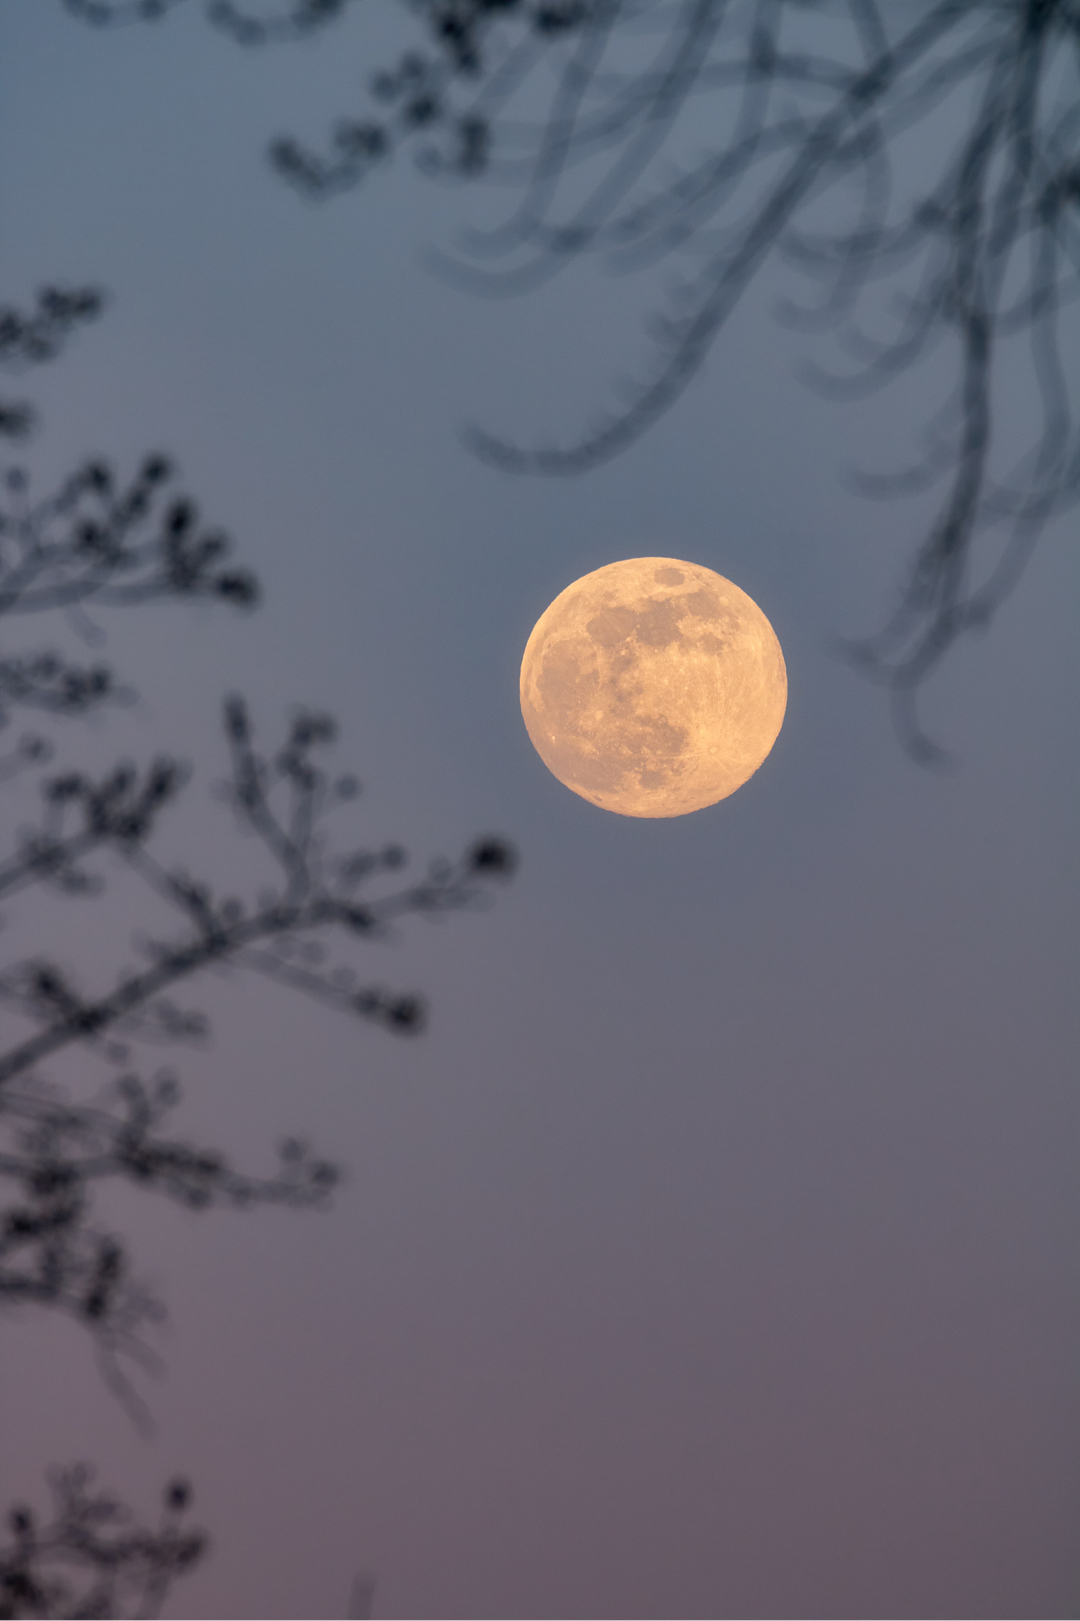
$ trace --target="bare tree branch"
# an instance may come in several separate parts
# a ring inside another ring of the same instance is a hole
[[[0,617],[87,606],[129,606],[166,598],[216,597],[249,608],[258,600],[258,585],[249,571],[222,566],[232,544],[221,531],[203,528],[196,505],[184,496],[163,497],[174,472],[164,456],[147,456],[137,476],[121,485],[107,462],[89,461],[50,496],[31,502],[26,475],[20,468],[7,473],[8,506],[0,511]]]
[[[93,1337],[106,1381],[141,1430],[151,1429],[148,1411],[128,1375],[131,1365],[153,1372],[160,1364],[144,1338],[145,1329],[165,1319],[164,1305],[133,1273],[126,1240],[94,1223],[92,1191],[103,1182],[126,1183],[196,1210],[276,1204],[299,1208],[323,1207],[340,1173],[294,1138],[280,1145],[278,1171],[259,1178],[236,1171],[225,1154],[160,1134],[159,1124],[181,1099],[173,1074],[165,1070],[148,1083],[132,1072],[122,1075],[95,1105],[75,1105],[38,1081],[0,1093],[0,1184],[7,1188],[0,1203],[0,1306],[39,1306],[61,1311],[81,1324]]]
[[[279,748],[267,756],[258,748],[244,701],[234,696],[223,706],[230,775],[221,788],[239,832],[254,839],[265,869],[252,895],[216,894],[211,883],[161,859],[154,848],[161,815],[176,806],[191,773],[164,754],[143,769],[122,761],[100,776],[74,770],[40,775],[38,815],[0,854],[0,897],[10,915],[38,885],[74,900],[100,901],[118,875],[141,887],[151,927],[135,941],[136,962],[95,965],[100,982],[92,989],[56,957],[35,952],[0,969],[0,1000],[10,1031],[0,1049],[0,1305],[49,1307],[73,1317],[93,1335],[106,1381],[141,1428],[150,1418],[130,1371],[158,1366],[144,1332],[165,1315],[163,1305],[135,1276],[125,1239],[95,1222],[92,1192],[105,1181],[158,1193],[193,1209],[280,1204],[304,1208],[324,1204],[339,1174],[295,1138],[282,1145],[277,1172],[257,1178],[237,1171],[226,1155],[163,1134],[159,1127],[180,1096],[168,1072],[146,1082],[129,1061],[130,1047],[199,1042],[210,1032],[204,1014],[175,1000],[177,989],[206,970],[228,964],[248,969],[399,1034],[417,1033],[426,1016],[422,998],[363,982],[350,956],[360,944],[389,940],[398,921],[415,914],[433,917],[481,903],[515,865],[511,847],[494,837],[477,840],[457,861],[433,861],[424,875],[394,879],[408,864],[400,846],[335,848],[328,837],[328,817],[357,797],[356,779],[331,772],[323,758],[336,732],[329,716],[300,711]],[[194,502],[170,491],[171,464],[158,454],[125,484],[105,462],[89,461],[48,497],[32,500],[25,470],[9,472],[0,513],[0,623],[12,616],[198,598],[253,606],[258,590],[252,574],[228,564],[229,541],[201,524]],[[58,653],[0,654],[0,726],[18,706],[43,718],[77,715],[123,693],[107,664],[79,668]],[[0,340],[32,362],[51,358],[79,308],[41,295],[37,323],[0,320]],[[72,1100],[45,1081],[41,1064],[78,1051],[100,1058],[113,1078],[100,1098]],[[52,751],[46,738],[28,734],[0,763],[0,780],[44,767]]]
[[[233,777],[227,791],[241,829],[255,835],[277,869],[277,879],[245,902],[235,895],[216,897],[207,882],[159,864],[146,844],[159,808],[176,791],[177,771],[162,761],[141,782],[132,768],[121,768],[102,788],[73,775],[53,781],[46,796],[81,805],[84,829],[66,840],[48,829],[0,872],[12,889],[42,875],[88,893],[95,883],[76,862],[107,844],[180,920],[172,937],[143,940],[141,952],[148,965],[123,972],[107,993],[84,995],[54,963],[31,957],[0,974],[0,999],[39,1027],[36,1033],[0,1053],[0,1088],[75,1043],[99,1044],[114,1029],[132,1034],[148,1008],[160,1008],[162,995],[211,966],[233,961],[298,987],[338,1007],[398,1031],[419,1031],[425,1015],[422,1000],[372,987],[355,988],[355,970],[346,959],[318,970],[289,962],[298,953],[307,964],[322,960],[324,949],[314,939],[332,933],[349,942],[387,937],[389,924],[411,915],[435,916],[475,905],[488,895],[490,882],[512,873],[515,858],[508,844],[493,838],[479,840],[456,861],[434,860],[426,876],[374,896],[360,896],[375,877],[404,863],[401,850],[328,852],[321,824],[325,810],[356,792],[352,779],[335,779],[314,759],[314,750],[334,735],[329,717],[303,714],[294,723],[284,747],[272,761],[256,752],[245,705],[235,697],[226,704],[226,731],[232,753]]]
[[[589,255],[621,273],[676,266],[677,282],[649,323],[650,362],[595,424],[558,445],[528,448],[476,427],[465,436],[476,453],[506,471],[577,475],[623,452],[672,407],[701,367],[748,287],[773,257],[796,269],[815,295],[787,317],[810,330],[833,329],[851,368],[810,374],[824,391],[845,396],[888,384],[940,351],[952,373],[933,425],[911,466],[858,479],[857,487],[881,497],[936,490],[936,509],[911,561],[896,612],[879,633],[847,647],[849,657],[890,690],[900,738],[918,759],[939,757],[916,716],[916,691],[962,635],[986,625],[1014,586],[1048,519],[1075,500],[1080,480],[1075,372],[1062,361],[1067,340],[1075,344],[1080,238],[1080,8],[1075,0],[925,0],[913,7],[861,0],[412,0],[420,41],[392,67],[369,74],[370,110],[337,123],[321,153],[289,135],[271,144],[271,164],[298,190],[316,199],[352,189],[403,145],[413,149],[424,172],[459,181],[482,176],[512,197],[502,224],[466,235],[461,254],[436,261],[460,283],[495,296],[523,293]],[[209,20],[244,44],[292,39],[342,19],[347,4],[219,0],[206,8]],[[1037,406],[1019,454],[999,425],[1003,396],[1022,353]],[[134,15],[131,7],[93,5],[98,22]]]
[[[28,1618],[156,1616],[172,1583],[195,1567],[208,1548],[205,1532],[188,1530],[183,1522],[192,1495],[186,1482],[177,1478],[165,1489],[161,1516],[155,1530],[137,1523],[117,1498],[95,1486],[93,1471],[84,1464],[50,1473],[53,1514],[42,1523],[29,1506],[21,1505],[9,1513],[10,1539],[0,1546],[0,1621]]]
[[[433,916],[479,903],[515,863],[510,846],[494,838],[479,839],[457,862],[435,861],[424,877],[386,884],[408,861],[400,847],[332,849],[324,826],[331,810],[356,798],[356,779],[331,774],[321,760],[336,731],[329,717],[300,711],[275,754],[260,753],[243,700],[230,697],[223,712],[231,775],[223,790],[240,831],[256,838],[270,875],[246,902],[160,860],[152,847],[162,812],[177,804],[189,769],[163,755],[142,770],[122,761],[102,776],[68,770],[40,776],[38,817],[0,855],[0,898],[11,911],[38,885],[72,899],[101,900],[118,871],[141,886],[151,914],[168,917],[166,935],[144,936],[136,947],[141,963],[115,965],[105,989],[83,990],[77,974],[39,952],[0,969],[0,1004],[25,1030],[0,1048],[0,1308],[41,1307],[68,1315],[91,1335],[106,1384],[143,1432],[153,1427],[136,1375],[161,1368],[147,1332],[166,1317],[163,1303],[136,1274],[125,1237],[96,1218],[93,1197],[103,1184],[157,1194],[189,1209],[325,1206],[340,1172],[297,1137],[280,1143],[277,1168],[262,1177],[240,1172],[222,1151],[193,1144],[162,1129],[181,1094],[169,1070],[146,1077],[128,1063],[129,1045],[199,1042],[210,1030],[203,1013],[175,1002],[173,988],[211,967],[235,963],[404,1035],[422,1028],[422,999],[362,984],[348,960],[327,961],[324,937],[337,934],[349,944],[389,938],[395,921],[414,914]],[[8,472],[0,512],[0,624],[13,616],[135,606],[163,600],[217,599],[250,608],[259,594],[253,575],[226,563],[230,542],[202,525],[192,500],[166,491],[173,474],[166,457],[151,456],[125,485],[105,462],[89,461],[47,498],[31,499],[25,469]],[[5,1617],[156,1615],[170,1585],[203,1557],[205,1536],[182,1529],[189,1488],[173,1482],[159,1529],[144,1529],[80,1467],[53,1474],[54,1515],[42,1525],[26,1507],[11,1511],[11,1540],[0,1544],[0,1621]],[[58,652],[0,653],[0,729],[17,708],[50,719],[75,716],[126,694],[106,663],[78,666]],[[0,364],[34,364],[54,357],[73,324],[97,312],[99,296],[44,290],[32,317],[0,309]],[[71,1099],[41,1073],[42,1062],[78,1051],[104,1058],[113,1076],[98,1095]],[[27,733],[0,761],[0,782],[44,767],[53,752],[46,737]],[[140,4],[138,16],[168,9]]]
[[[19,370],[55,358],[61,351],[68,336],[74,328],[100,314],[104,301],[100,290],[90,287],[71,289],[49,286],[38,290],[36,309],[26,315],[14,306],[0,306],[0,368]],[[33,407],[26,401],[0,400],[0,437],[23,439],[33,430],[36,419]]]
[[[400,884],[385,881],[408,861],[400,847],[333,849],[324,826],[328,813],[356,796],[354,779],[334,776],[318,758],[335,734],[328,717],[301,712],[272,757],[258,751],[245,705],[234,697],[224,707],[232,771],[224,792],[241,830],[257,838],[273,875],[249,899],[215,894],[209,883],[159,861],[150,848],[160,812],[176,799],[187,773],[163,759],[143,773],[123,766],[98,783],[72,772],[45,783],[43,820],[0,869],[0,892],[14,893],[41,880],[73,896],[101,895],[105,856],[136,876],[175,921],[171,935],[141,940],[142,967],[120,969],[110,990],[86,993],[58,963],[35,955],[0,972],[0,1001],[34,1030],[0,1052],[0,1131],[12,1133],[12,1146],[0,1150],[0,1180],[15,1184],[14,1200],[0,1204],[0,1301],[60,1308],[92,1330],[109,1384],[143,1427],[148,1416],[120,1360],[155,1365],[140,1330],[163,1316],[161,1305],[133,1279],[124,1242],[90,1222],[89,1190],[103,1178],[122,1179],[197,1208],[275,1202],[299,1206],[323,1203],[337,1174],[296,1142],[285,1145],[278,1175],[257,1180],[236,1172],[224,1156],[156,1135],[156,1127],[179,1095],[169,1075],[148,1086],[127,1070],[101,1106],[71,1105],[43,1086],[39,1065],[77,1047],[95,1052],[111,1066],[127,1062],[131,1044],[189,1041],[209,1032],[205,1017],[172,1001],[173,990],[210,967],[233,963],[398,1034],[414,1034],[424,1026],[423,999],[360,981],[351,947],[389,938],[394,924],[409,916],[435,917],[478,904],[515,866],[511,847],[491,837],[477,841],[456,862],[434,861],[425,875]],[[332,960],[326,942],[341,942]]]

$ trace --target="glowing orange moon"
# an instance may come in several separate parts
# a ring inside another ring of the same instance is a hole
[[[763,763],[780,731],[786,707],[787,677],[779,642],[765,614],[744,591],[708,568],[671,558],[647,557],[614,562],[579,579],[559,594],[539,619],[526,644],[520,675],[521,708],[528,734],[545,764],[564,785],[599,807],[624,815],[655,818],[681,815],[713,804],[737,790]]]

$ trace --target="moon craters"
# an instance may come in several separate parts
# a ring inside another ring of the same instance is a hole
[[[731,794],[759,767],[780,731],[786,702],[786,671],[772,626],[751,598],[721,576],[701,566],[661,557],[616,562],[581,578],[560,594],[539,620],[527,644],[521,670],[521,705],[529,735],[545,763],[567,787],[603,808],[638,817],[666,817],[701,808]]]

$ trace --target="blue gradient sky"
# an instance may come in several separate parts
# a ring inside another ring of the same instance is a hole
[[[161,446],[264,579],[266,604],[251,620],[170,608],[100,620],[141,703],[65,740],[65,755],[90,762],[170,747],[199,766],[170,847],[212,873],[227,873],[233,836],[214,796],[221,693],[243,689],[268,733],[298,700],[339,714],[342,758],[366,784],[356,815],[366,837],[401,839],[421,858],[497,829],[520,845],[522,874],[493,911],[405,931],[372,973],[431,996],[431,1031],[403,1044],[236,975],[198,989],[217,1032],[210,1051],[178,1056],[188,1126],[255,1164],[279,1135],[299,1129],[350,1167],[329,1215],[207,1216],[115,1204],[171,1309],[166,1378],[148,1389],[159,1433],[141,1440],[103,1387],[84,1337],[62,1322],[4,1322],[0,1497],[31,1494],[49,1462],[89,1457],[131,1498],[148,1500],[173,1469],[189,1472],[216,1550],[171,1602],[177,1616],[335,1616],[359,1567],[377,1573],[377,1616],[1064,1616],[1076,1613],[1077,1303],[1077,559],[1068,522],[1053,528],[991,634],[962,648],[926,691],[927,722],[958,754],[951,774],[920,772],[896,748],[881,695],[828,654],[829,638],[878,625],[920,529],[917,505],[873,506],[844,490],[842,468],[898,454],[931,396],[914,387],[854,408],[825,405],[793,378],[804,345],[771,320],[779,277],[757,285],[696,384],[648,438],[619,461],[578,481],[513,480],[471,460],[456,435],[467,419],[539,436],[582,423],[635,354],[646,289],[583,273],[523,302],[478,302],[433,279],[420,262],[475,206],[396,169],[327,208],[303,205],[262,166],[264,139],[285,127],[316,135],[392,43],[375,11],[302,48],[245,54],[209,32],[194,5],[159,26],[96,34],[46,0],[6,0],[0,18],[0,297],[21,302],[41,280],[104,283],[112,306],[34,386],[46,425],[32,453],[42,483],[91,451],[128,465]],[[760,602],[782,639],[791,685],[787,722],[768,764],[730,802],[670,823],[618,819],[568,794],[534,755],[517,712],[517,666],[532,623],[568,581],[617,557],[686,556],[728,575]],[[27,927],[92,963],[100,916],[44,901]],[[119,887],[111,924],[121,941],[137,924]]]

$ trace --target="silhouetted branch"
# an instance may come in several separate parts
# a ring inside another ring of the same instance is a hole
[[[39,1027],[36,1033],[0,1054],[0,1087],[75,1043],[99,1043],[109,1032],[138,1035],[149,1009],[162,1029],[161,998],[173,987],[212,966],[235,961],[397,1031],[418,1031],[425,1011],[419,998],[356,985],[355,969],[346,959],[319,969],[289,961],[298,954],[306,965],[322,961],[326,947],[316,940],[334,933],[348,943],[387,937],[389,924],[410,915],[432,916],[478,904],[493,881],[513,871],[514,853],[501,840],[482,839],[456,861],[434,860],[426,876],[380,894],[360,896],[375,877],[405,862],[397,846],[379,853],[356,849],[334,856],[326,848],[321,824],[328,808],[356,793],[352,779],[334,779],[315,760],[315,750],[334,735],[328,716],[301,715],[273,760],[255,750],[245,705],[236,697],[226,703],[226,732],[232,753],[233,779],[226,789],[241,828],[258,838],[278,877],[246,903],[234,895],[216,897],[208,883],[160,864],[146,845],[158,809],[176,791],[176,769],[163,761],[141,781],[129,767],[96,787],[75,776],[55,780],[48,791],[54,818],[56,803],[75,802],[85,819],[82,830],[65,841],[52,824],[4,869],[12,886],[42,875],[85,890],[94,882],[77,862],[106,844],[180,917],[180,931],[168,939],[146,939],[140,948],[149,965],[123,974],[106,994],[83,995],[55,964],[33,957],[0,974],[0,998]]]
[[[167,491],[174,474],[166,457],[148,456],[134,478],[122,483],[106,461],[89,461],[49,496],[31,500],[28,476],[22,467],[8,470],[0,512],[0,618],[63,610],[82,613],[89,608],[128,607],[154,601],[214,598],[247,609],[258,601],[258,584],[252,572],[227,563],[232,544],[222,532],[203,526],[197,508],[188,497]],[[14,708],[28,709],[42,715],[77,715],[128,695],[107,663],[79,664],[52,650],[16,655],[0,652],[0,730],[7,724]],[[0,761],[0,780],[49,752],[44,740],[31,735]],[[44,347],[48,333],[37,340]]]
[[[64,7],[80,20],[95,26],[107,27],[123,25],[134,21],[158,21],[176,8],[186,0],[63,0]]]
[[[36,308],[28,315],[11,306],[0,306],[0,365],[33,365],[56,358],[71,331],[81,324],[98,316],[104,307],[104,297],[99,289],[88,287],[73,289],[45,286],[38,291]]]
[[[852,367],[812,376],[823,390],[843,396],[885,385],[943,348],[953,375],[935,429],[910,468],[857,481],[867,493],[890,496],[936,489],[937,508],[909,570],[896,613],[880,634],[847,647],[860,667],[891,690],[900,736],[918,758],[936,757],[915,715],[916,689],[962,635],[987,623],[1014,585],[1047,520],[1076,497],[1080,476],[1075,380],[1062,363],[1062,319],[1075,303],[1080,255],[1080,15],[1075,0],[927,0],[915,9],[866,0],[646,0],[413,0],[420,41],[391,67],[368,74],[369,109],[336,125],[322,152],[286,136],[271,144],[271,163],[297,189],[314,198],[349,190],[402,146],[412,146],[424,171],[465,180],[482,175],[514,198],[501,225],[466,237],[461,257],[440,259],[444,272],[477,291],[505,295],[526,291],[590,254],[622,273],[674,263],[679,279],[650,325],[651,363],[595,425],[560,445],[532,449],[474,428],[467,443],[493,465],[515,472],[581,473],[626,450],[683,395],[749,286],[772,256],[790,264],[815,290],[808,307],[787,306],[787,318],[809,330],[835,329]],[[218,2],[206,14],[243,44],[293,38],[341,18],[346,4]],[[1016,340],[1023,340],[1034,406],[1027,443],[1017,453],[995,425]],[[1000,555],[983,563],[992,531],[1001,534]]]
[[[187,1483],[177,1478],[165,1489],[161,1519],[154,1529],[139,1524],[117,1498],[95,1486],[93,1470],[83,1465],[51,1472],[52,1516],[42,1523],[29,1506],[18,1506],[8,1514],[9,1540],[0,1545],[0,1621],[28,1618],[125,1617],[156,1616],[172,1582],[191,1571],[207,1550],[205,1533],[186,1529],[183,1520],[191,1498]]]
[[[899,734],[917,758],[937,757],[915,714],[915,690],[962,634],[986,624],[1016,579],[1046,520],[1075,497],[1080,479],[1080,435],[1060,351],[1059,318],[1076,291],[1080,181],[1076,60],[1080,15],[1067,3],[936,4],[893,38],[888,7],[850,5],[847,45],[825,55],[793,5],[748,6],[688,2],[652,10],[663,43],[650,70],[621,71],[608,52],[609,10],[585,25],[527,159],[520,201],[507,226],[474,246],[514,262],[507,271],[473,271],[495,290],[517,290],[587,252],[604,252],[619,269],[681,254],[688,270],[664,318],[653,322],[656,368],[598,428],[567,448],[525,452],[482,432],[470,437],[479,453],[506,469],[577,473],[622,451],[673,404],[702,363],[746,287],[774,251],[823,288],[824,296],[804,316],[818,326],[838,325],[856,369],[821,385],[846,391],[878,387],[920,362],[943,337],[951,341],[956,375],[945,426],[902,482],[942,490],[937,514],[914,560],[897,612],[881,634],[850,647],[861,667],[891,688]],[[1003,343],[1025,334],[1041,411],[1024,452],[1014,459],[993,434]],[[658,179],[653,160],[701,93],[728,88],[738,99],[727,142]],[[892,170],[904,131],[937,115],[955,107],[959,134],[920,164],[915,200],[901,200]],[[975,542],[995,527],[1006,531],[1002,557],[976,576]],[[818,225],[834,196],[850,215],[851,226]],[[883,293],[893,294],[895,316],[882,323]],[[896,482],[878,482],[873,493],[899,494]]]
[[[288,136],[271,142],[269,160],[284,179],[316,199],[355,188],[375,164],[390,157],[401,146],[422,138],[417,158],[428,173],[470,179],[491,171],[494,156],[495,120],[553,42],[587,28],[605,12],[613,15],[618,8],[588,0],[421,0],[408,8],[419,17],[429,48],[406,50],[392,69],[382,69],[369,76],[369,92],[378,112],[363,118],[338,120],[323,154]],[[467,88],[464,106],[457,99],[462,84]]]
[[[254,45],[295,40],[312,34],[342,15],[352,0],[202,0],[204,11],[211,23],[243,44]],[[62,0],[66,9],[81,20],[100,27],[122,26],[131,22],[160,20],[187,0]]]
[[[141,770],[122,761],[103,776],[67,770],[40,778],[38,816],[0,856],[0,899],[9,904],[39,883],[72,898],[101,897],[114,870],[141,882],[152,907],[170,916],[171,933],[139,942],[140,965],[113,968],[110,989],[85,991],[71,971],[39,952],[0,971],[0,1002],[31,1032],[0,1050],[0,1307],[40,1306],[66,1314],[91,1334],[106,1383],[141,1429],[150,1429],[150,1415],[130,1375],[161,1366],[145,1335],[166,1316],[163,1304],[135,1273],[126,1239],[94,1217],[94,1193],[101,1185],[137,1187],[194,1210],[280,1205],[309,1209],[326,1203],[340,1173],[295,1137],[280,1144],[276,1169],[264,1177],[238,1172],[227,1155],[168,1134],[162,1124],[181,1096],[168,1071],[147,1080],[127,1063],[129,1043],[198,1042],[209,1032],[205,1015],[174,1000],[174,987],[212,966],[241,965],[401,1034],[421,1028],[422,999],[361,984],[350,962],[327,963],[324,937],[334,933],[348,944],[388,937],[396,920],[414,914],[437,915],[478,903],[515,865],[510,846],[494,838],[479,839],[457,862],[435,861],[425,876],[386,885],[408,862],[400,847],[331,849],[326,816],[359,792],[354,778],[330,775],[320,757],[336,731],[329,717],[301,712],[272,757],[259,752],[243,700],[231,697],[224,707],[231,776],[223,790],[240,828],[260,844],[271,876],[246,902],[159,860],[152,848],[161,812],[179,798],[188,770],[165,756]],[[89,462],[48,498],[31,501],[24,471],[9,472],[0,517],[0,619],[9,615],[137,605],[164,599],[215,598],[250,607],[258,595],[252,574],[227,566],[228,540],[202,526],[192,501],[165,492],[173,473],[165,457],[152,456],[126,485],[102,461]],[[55,1514],[45,1526],[23,1507],[10,1514],[11,1541],[0,1547],[0,1621],[5,1617],[156,1615],[170,1583],[202,1557],[206,1538],[181,1528],[188,1488],[173,1483],[159,1530],[145,1530],[80,1467],[54,1476]],[[108,665],[77,666],[57,653],[0,654],[0,728],[19,705],[46,717],[78,715],[122,693]],[[44,293],[33,318],[0,310],[0,362],[48,360],[73,322],[97,311],[96,296]],[[123,1069],[97,1097],[71,1099],[39,1072],[45,1059],[82,1050]],[[27,734],[0,761],[0,782],[45,764],[52,752],[46,738]],[[147,17],[168,8],[144,3],[128,10]],[[107,6],[72,7],[101,22]]]
[[[514,867],[514,854],[504,840],[481,838],[456,861],[434,860],[424,875],[405,882],[387,882],[408,863],[401,847],[334,849],[327,837],[327,815],[356,796],[355,779],[333,775],[320,758],[335,734],[329,717],[301,712],[272,756],[259,751],[244,702],[231,697],[224,707],[232,776],[222,789],[241,830],[256,838],[271,874],[248,899],[216,894],[209,882],[159,862],[151,848],[160,812],[177,798],[187,773],[164,758],[142,773],[123,765],[98,782],[75,772],[50,778],[43,786],[41,819],[0,869],[0,893],[11,895],[39,880],[73,895],[100,895],[105,855],[139,878],[176,921],[171,936],[142,939],[143,967],[120,969],[110,990],[86,993],[58,963],[35,955],[0,972],[0,1001],[34,1029],[0,1053],[0,1127],[12,1140],[0,1153],[0,1178],[16,1185],[15,1197],[0,1213],[0,1300],[51,1306],[73,1315],[93,1332],[110,1385],[141,1423],[146,1413],[120,1366],[121,1356],[154,1365],[139,1331],[163,1315],[159,1303],[132,1277],[124,1242],[90,1222],[89,1192],[103,1178],[127,1180],[196,1208],[274,1202],[305,1206],[323,1201],[336,1174],[295,1142],[285,1146],[279,1174],[262,1180],[238,1174],[224,1156],[159,1136],[157,1126],[178,1095],[168,1076],[151,1087],[126,1072],[104,1105],[68,1104],[34,1078],[42,1062],[78,1047],[98,1052],[109,1064],[126,1062],[129,1043],[197,1041],[209,1031],[205,1016],[172,1000],[173,990],[211,967],[233,963],[399,1034],[415,1034],[425,1019],[422,999],[361,982],[353,960],[356,945],[389,938],[394,924],[411,915],[434,917],[478,904]]]
[[[96,317],[102,311],[104,300],[99,290],[92,288],[66,289],[45,286],[38,291],[36,308],[28,315],[11,306],[0,306],[0,366],[18,370],[56,358],[70,332],[78,325]],[[0,401],[0,437],[25,438],[37,420],[33,408],[27,401]]]
[[[145,460],[137,476],[123,485],[106,462],[89,461],[53,494],[32,503],[25,474],[19,469],[7,474],[9,505],[0,511],[0,615],[33,613],[77,606],[128,606],[168,597],[216,597],[247,608],[257,602],[258,590],[254,577],[245,570],[222,566],[232,544],[222,532],[203,528],[196,505],[185,496],[165,496],[174,471],[165,457],[154,455]]]
[[[2,1089],[0,1099],[0,1304],[46,1306],[74,1318],[93,1335],[107,1382],[141,1428],[149,1428],[148,1414],[123,1368],[123,1358],[152,1370],[158,1364],[142,1337],[143,1330],[166,1316],[160,1301],[133,1275],[126,1240],[93,1223],[92,1192],[101,1182],[128,1183],[196,1210],[276,1204],[305,1209],[323,1205],[339,1177],[336,1169],[294,1138],[281,1144],[277,1172],[258,1178],[235,1171],[226,1155],[161,1134],[160,1124],[181,1098],[172,1074],[164,1071],[149,1084],[133,1073],[124,1074],[95,1105],[73,1104],[39,1082]]]
[[[160,810],[177,795],[188,773],[177,762],[161,757],[141,776],[133,767],[119,766],[98,782],[79,772],[68,772],[45,780],[41,785],[42,813],[37,825],[20,833],[16,853],[0,862],[0,899],[34,882],[47,882],[70,894],[98,893],[102,882],[83,865],[84,858],[107,844],[120,851],[149,838]]]
[[[421,1029],[422,999],[362,983],[347,956],[327,961],[325,939],[336,935],[347,945],[389,936],[395,921],[413,914],[436,915],[477,903],[514,864],[508,845],[481,839],[458,862],[434,862],[425,876],[386,886],[408,861],[400,847],[331,849],[326,833],[327,814],[357,795],[355,779],[330,774],[321,760],[336,731],[329,717],[300,712],[272,757],[259,752],[243,700],[231,698],[224,707],[231,776],[223,791],[240,829],[260,844],[269,872],[253,897],[217,896],[209,882],[162,863],[152,849],[161,813],[176,802],[190,774],[178,761],[161,756],[144,770],[122,762],[102,776],[66,770],[41,777],[38,815],[0,855],[0,899],[9,905],[38,883],[73,898],[100,897],[117,868],[142,883],[153,910],[172,918],[165,934],[139,941],[140,964],[114,968],[111,987],[87,991],[62,964],[39,952],[0,971],[0,1004],[30,1031],[0,1049],[0,1303],[51,1307],[72,1316],[94,1335],[106,1381],[142,1427],[150,1421],[126,1369],[158,1365],[142,1334],[165,1313],[133,1272],[125,1239],[94,1222],[91,1193],[103,1181],[139,1186],[194,1208],[322,1204],[338,1173],[295,1139],[283,1145],[277,1173],[261,1178],[240,1174],[225,1155],[163,1135],[159,1126],[179,1095],[168,1075],[147,1083],[127,1067],[128,1045],[201,1041],[209,1031],[205,1015],[176,1001],[174,991],[208,967],[243,966],[401,1034]],[[48,497],[32,500],[24,471],[9,472],[0,517],[0,617],[93,607],[126,607],[166,599],[215,598],[250,607],[258,597],[254,577],[227,564],[229,541],[201,524],[194,502],[169,490],[173,470],[163,456],[151,456],[126,484],[102,461],[89,461]],[[17,706],[48,716],[77,715],[121,693],[107,664],[79,667],[57,653],[0,654],[0,726]],[[97,308],[89,298],[43,294],[35,318],[0,315],[0,358],[49,359],[73,321]],[[39,1072],[43,1061],[81,1048],[126,1069],[101,1102],[72,1101],[47,1086]],[[43,765],[52,751],[45,738],[28,735],[0,760],[0,780]]]
[[[211,22],[243,44],[254,45],[292,41],[311,35],[342,16],[353,0],[261,0],[207,0],[206,13]]]

